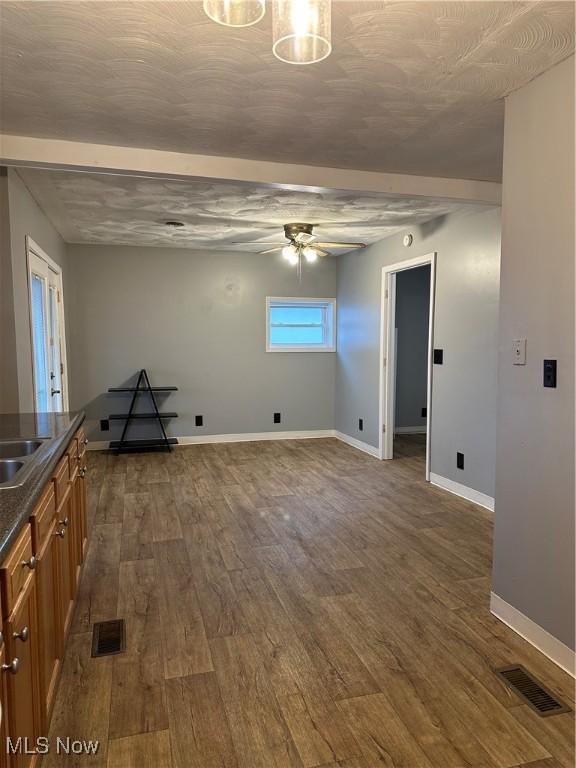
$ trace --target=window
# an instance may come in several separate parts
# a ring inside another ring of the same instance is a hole
[[[62,279],[61,270],[27,235],[26,240],[29,285],[29,299],[35,408],[36,412],[60,412],[68,409],[64,320],[62,298]]]
[[[267,297],[267,351],[307,351],[335,351],[335,315],[336,299],[286,298]]]

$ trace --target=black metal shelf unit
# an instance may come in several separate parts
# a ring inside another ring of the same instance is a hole
[[[128,392],[133,393],[128,413],[122,414],[111,414],[108,420],[126,420],[120,440],[110,442],[110,447],[118,453],[132,451],[145,451],[161,449],[172,451],[171,445],[179,444],[177,438],[168,438],[163,423],[163,419],[177,418],[178,414],[174,412],[160,412],[156,400],[155,393],[177,391],[177,387],[173,386],[161,387],[151,387],[146,369],[142,369],[139,373],[137,382],[135,387],[119,387],[109,388],[108,392],[115,393]],[[142,420],[149,419],[156,420],[161,432],[161,437],[142,439],[128,439],[127,436],[129,427],[132,420]],[[136,412],[135,408],[139,394],[149,395],[153,411],[147,412]]]

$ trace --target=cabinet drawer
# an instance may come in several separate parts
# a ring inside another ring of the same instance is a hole
[[[2,584],[3,605],[4,615],[9,615],[13,609],[20,594],[24,589],[28,579],[32,577],[33,563],[31,559],[33,555],[31,529],[30,525],[26,524],[0,569]]]
[[[56,468],[54,475],[56,499],[56,505],[59,506],[62,502],[67,491],[69,484],[70,477],[69,470],[69,461],[68,454],[65,454],[60,461]]]
[[[38,555],[43,547],[46,538],[49,536],[56,509],[56,504],[54,486],[54,482],[51,481],[36,506],[30,520],[31,524],[32,542],[34,555]]]

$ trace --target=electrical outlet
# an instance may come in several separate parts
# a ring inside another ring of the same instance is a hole
[[[101,419],[100,422],[100,431],[105,432],[105,431],[109,431],[110,427],[108,419]]]
[[[275,412],[273,415],[273,422],[277,424],[281,423],[281,413],[279,412]]]
[[[546,359],[543,363],[543,386],[547,388],[556,388],[557,384],[557,361],[554,359]]]
[[[457,468],[463,470],[464,468],[464,454],[460,452],[457,452]]]
[[[363,419],[361,418],[359,418],[358,423],[358,429],[359,431],[363,431]]]
[[[439,365],[443,364],[443,349],[434,349],[433,352],[433,360],[434,364]]]
[[[203,416],[201,415],[196,415],[195,418],[195,426],[198,427],[202,427],[203,425]]]
[[[423,407],[421,410],[421,417],[426,418],[427,416],[427,407]]]

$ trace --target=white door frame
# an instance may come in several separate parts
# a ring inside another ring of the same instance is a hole
[[[393,459],[394,422],[395,410],[395,388],[394,384],[396,367],[395,321],[396,290],[396,273],[430,264],[430,295],[429,318],[427,383],[426,451],[426,480],[430,481],[430,456],[432,397],[432,376],[436,257],[436,251],[425,255],[383,267],[382,272],[381,311],[379,398],[379,422],[380,426],[379,445],[379,455],[382,460]]]
[[[59,296],[58,307],[58,321],[61,340],[60,358],[63,370],[61,377],[61,398],[63,411],[69,411],[68,380],[68,375],[66,348],[66,337],[62,277],[62,268],[54,260],[50,258],[30,236],[26,235],[26,246],[28,289],[31,357],[34,393],[36,394],[33,332],[32,327],[32,316],[31,293],[33,265],[34,258],[39,259],[45,263],[49,271],[54,277]],[[45,311],[49,312],[49,305],[47,300]],[[36,407],[36,400],[33,405]]]

